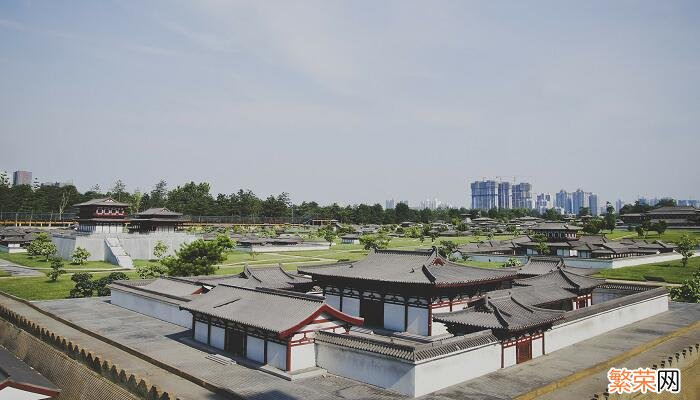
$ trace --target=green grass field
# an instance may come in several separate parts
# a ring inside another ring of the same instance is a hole
[[[680,260],[663,263],[634,266],[612,269],[607,269],[599,272],[596,276],[608,279],[614,279],[640,281],[646,281],[646,277],[654,277],[663,278],[664,281],[670,283],[682,283],[686,280],[691,278],[694,273],[700,269],[700,257],[693,257],[688,260],[688,267],[683,267]]]
[[[0,279],[0,291],[1,291],[29,300],[49,300],[54,299],[67,298],[71,289],[74,287],[74,282],[70,279],[70,275],[66,274],[59,277],[56,282],[49,281],[47,277],[43,276],[39,277],[24,277],[4,278]],[[135,272],[126,272],[130,279],[137,279],[138,277]],[[108,273],[93,273],[93,278],[98,278],[108,275]]]
[[[611,233],[607,231],[600,232],[607,238],[617,240],[625,238],[634,239],[661,240],[665,242],[677,242],[683,234],[687,234],[694,238],[700,242],[700,231],[696,230],[687,230],[677,229],[671,230],[667,230],[661,235],[653,231],[648,232],[645,237],[638,236],[636,232],[632,232],[625,230],[615,230]]]
[[[33,257],[29,256],[25,253],[16,253],[12,254],[6,253],[0,253],[0,258],[17,264],[31,268],[46,270],[50,269],[50,262],[40,257]],[[82,265],[73,265],[68,261],[64,261],[64,269],[69,270],[101,270],[118,268],[114,265],[103,261],[89,261]]]

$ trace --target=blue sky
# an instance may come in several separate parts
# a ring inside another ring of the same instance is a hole
[[[261,194],[289,191],[295,201],[382,202],[386,198],[408,199],[413,203],[430,196],[459,205],[468,205],[468,182],[486,175],[530,181],[537,192],[581,188],[599,193],[600,200],[633,199],[638,195],[669,195],[679,198],[700,197],[697,151],[700,146],[700,2],[593,1],[581,2],[392,2],[197,1],[2,1],[0,13],[0,170],[29,169],[41,180],[73,180],[82,190],[96,183],[106,187],[119,177],[131,187],[147,190],[162,177],[172,184],[203,180],[211,182],[215,193],[249,188]]]

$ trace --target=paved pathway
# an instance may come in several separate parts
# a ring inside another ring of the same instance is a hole
[[[182,342],[178,339],[189,334],[181,327],[157,320],[110,304],[103,298],[46,301],[37,303],[40,307],[167,363],[175,366],[219,386],[253,399],[367,399],[372,398],[399,399],[404,397],[364,384],[332,375],[291,382],[238,365],[222,366],[205,359],[205,353]],[[670,311],[588,340],[520,365],[501,370],[439,391],[423,397],[433,399],[510,399],[619,355],[632,348],[692,324],[700,319],[700,305],[676,303],[671,303]]]
[[[40,276],[45,275],[41,272],[31,268],[25,267],[19,265],[3,259],[0,259],[0,269],[1,269],[9,273],[13,276],[21,276],[25,277],[30,276]]]

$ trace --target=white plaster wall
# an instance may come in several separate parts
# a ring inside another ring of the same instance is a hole
[[[347,314],[358,317],[360,316],[360,300],[356,298],[347,297],[343,297],[343,307],[342,311]]]
[[[286,370],[286,355],[287,347],[281,344],[273,342],[268,342],[267,345],[268,349],[267,350],[268,359],[267,357],[267,363],[281,370]]]
[[[620,327],[652,316],[668,310],[668,295],[663,295],[658,297],[641,301],[626,306],[587,317],[567,323],[556,325],[550,330],[545,333],[545,347],[546,353],[548,353],[601,334]]]
[[[52,238],[58,249],[58,254],[65,259],[70,259],[73,252],[76,247],[82,247],[90,252],[89,261],[106,261],[109,256],[105,242],[105,237],[114,237],[118,238],[123,248],[132,259],[150,259],[154,258],[153,249],[157,242],[161,241],[168,246],[168,250],[167,254],[172,254],[184,244],[198,239],[198,236],[180,232],[171,233],[165,232],[153,232],[149,234],[132,234],[120,232],[118,233],[103,233],[68,235],[55,234]]]
[[[433,321],[432,323],[431,336],[436,336],[448,333],[447,327],[445,324],[438,322]]]
[[[485,346],[473,348],[463,352],[423,362],[415,366],[415,389],[413,393],[404,393],[413,396],[421,396],[452,385],[498,370],[500,366],[500,343],[493,343]]]
[[[199,321],[195,321],[194,332],[194,339],[199,342],[206,344],[208,343],[208,325],[205,323]]]
[[[211,329],[210,345],[223,351],[225,344],[225,329],[220,327],[214,326],[212,324]]]
[[[34,393],[27,390],[20,389],[9,386],[5,386],[0,392],[0,400],[35,400],[50,399],[54,397],[49,397],[43,394]]]
[[[159,301],[154,299],[142,297],[135,294],[121,291],[117,289],[112,289],[110,299],[110,303],[145,315],[146,315],[168,322],[187,328],[191,328],[192,324],[192,316],[190,312],[179,309],[177,305]]]
[[[409,306],[408,311],[407,332],[428,336],[428,309],[413,307]]]
[[[538,357],[542,355],[542,339],[541,338],[532,340],[532,358]]]
[[[322,250],[326,250],[330,249],[330,245],[327,243],[309,244],[311,243],[297,246],[257,246],[249,247],[237,246],[235,249],[239,251],[249,252],[254,251],[257,253],[280,252],[297,251]]]
[[[515,365],[517,360],[516,355],[516,346],[512,346],[504,349],[503,350],[503,364],[504,368],[510,366]]]
[[[622,258],[610,260],[594,259],[586,259],[574,257],[567,257],[564,259],[565,265],[572,267],[589,268],[619,268],[629,266],[648,264],[677,260],[682,258],[678,253],[664,253],[652,255]],[[527,257],[521,256],[493,255],[464,254],[474,261],[504,262],[511,258],[515,258],[519,260],[523,263],[527,262]]]
[[[327,294],[323,297],[325,297],[325,303],[326,303],[332,307],[342,311],[340,307],[340,297],[337,295],[333,295]]]
[[[256,361],[260,363],[264,363],[264,340],[259,338],[253,337],[247,334],[246,339],[246,358]]]
[[[325,343],[316,342],[316,359],[317,365],[331,373],[405,394],[413,395],[415,379],[413,365],[376,354],[354,350]]]
[[[405,309],[404,305],[384,303],[384,328],[389,330],[402,331],[404,330],[405,314]]]
[[[308,368],[316,366],[316,358],[315,347],[314,343],[310,343],[305,345],[295,346],[291,348],[291,370],[293,371],[301,369]]]
[[[0,246],[0,252],[11,253],[11,254],[20,253],[25,253],[27,252],[26,248],[19,247],[19,245],[13,244],[9,244],[9,246],[1,245]]]

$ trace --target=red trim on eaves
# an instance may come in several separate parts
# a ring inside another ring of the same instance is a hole
[[[347,323],[354,325],[363,325],[364,319],[346,314],[326,304],[323,305],[308,317],[297,324],[279,333],[279,338],[284,338],[294,333],[298,330],[314,321],[319,315],[325,312]]]

